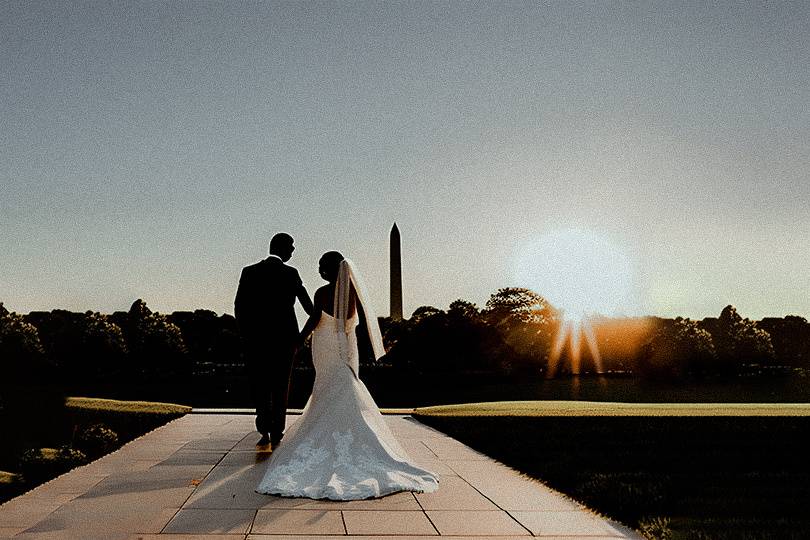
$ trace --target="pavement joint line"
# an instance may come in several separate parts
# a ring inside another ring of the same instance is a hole
[[[422,440],[420,440],[419,443],[423,446],[437,459],[439,459],[439,456]]]
[[[198,488],[199,484],[195,486],[194,492],[192,490],[174,514],[161,529],[160,534],[164,533],[165,529],[173,519],[175,519],[179,513],[185,506],[193,496]],[[219,461],[214,465],[211,468],[203,477],[200,481],[200,483],[205,480],[222,460],[228,455],[228,451],[220,457]],[[179,449],[172,454],[166,458],[166,460],[160,462],[158,465],[162,464],[181,450]]]
[[[258,515],[258,509],[256,509],[253,514],[249,527],[247,528],[246,537],[247,539],[247,535],[249,535],[253,533],[253,528],[255,524],[255,521]]]
[[[440,532],[433,521],[428,514],[423,508],[422,512],[428,520],[433,528],[436,532],[437,535],[441,536]]]
[[[415,493],[411,492],[411,495],[417,504],[436,532],[437,535],[441,535],[441,534],[433,521],[427,513],[425,509],[419,500],[415,495]]]

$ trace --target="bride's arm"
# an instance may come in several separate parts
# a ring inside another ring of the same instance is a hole
[[[318,324],[320,322],[325,294],[323,288],[319,288],[315,293],[314,298],[314,307],[311,311],[310,315],[299,335],[299,346],[302,345]]]
[[[310,299],[305,287],[302,285],[298,288],[297,297],[302,307],[307,314],[311,316],[314,312],[313,302]]]

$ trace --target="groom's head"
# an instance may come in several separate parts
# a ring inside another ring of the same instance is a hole
[[[288,233],[277,233],[272,238],[270,242],[269,251],[270,254],[278,256],[283,262],[287,262],[291,257],[294,250],[294,240]]]

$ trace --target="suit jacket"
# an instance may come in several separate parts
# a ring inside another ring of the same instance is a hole
[[[278,344],[291,343],[298,337],[298,327],[294,307],[297,296],[304,285],[296,269],[283,263],[279,258],[270,257],[259,262],[243,268],[235,300],[235,316],[243,338],[250,341],[273,342]]]

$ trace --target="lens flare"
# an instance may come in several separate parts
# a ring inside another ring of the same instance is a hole
[[[579,229],[562,229],[550,232],[524,245],[519,251],[515,266],[515,279],[520,285],[532,289],[550,301],[552,305],[564,311],[569,320],[582,320],[591,315],[598,314],[608,316],[638,312],[638,290],[635,267],[632,260],[620,246],[592,231]]]
[[[603,373],[603,366],[591,320],[594,315],[616,315],[636,312],[638,307],[638,294],[635,268],[629,256],[617,245],[591,231],[579,229],[563,229],[551,232],[528,244],[521,249],[516,266],[518,283],[533,290],[546,298],[562,312],[562,323],[553,343],[546,376],[552,377],[557,373],[564,350],[569,349],[571,373],[577,375],[583,371],[584,349],[588,352],[596,372]]]

